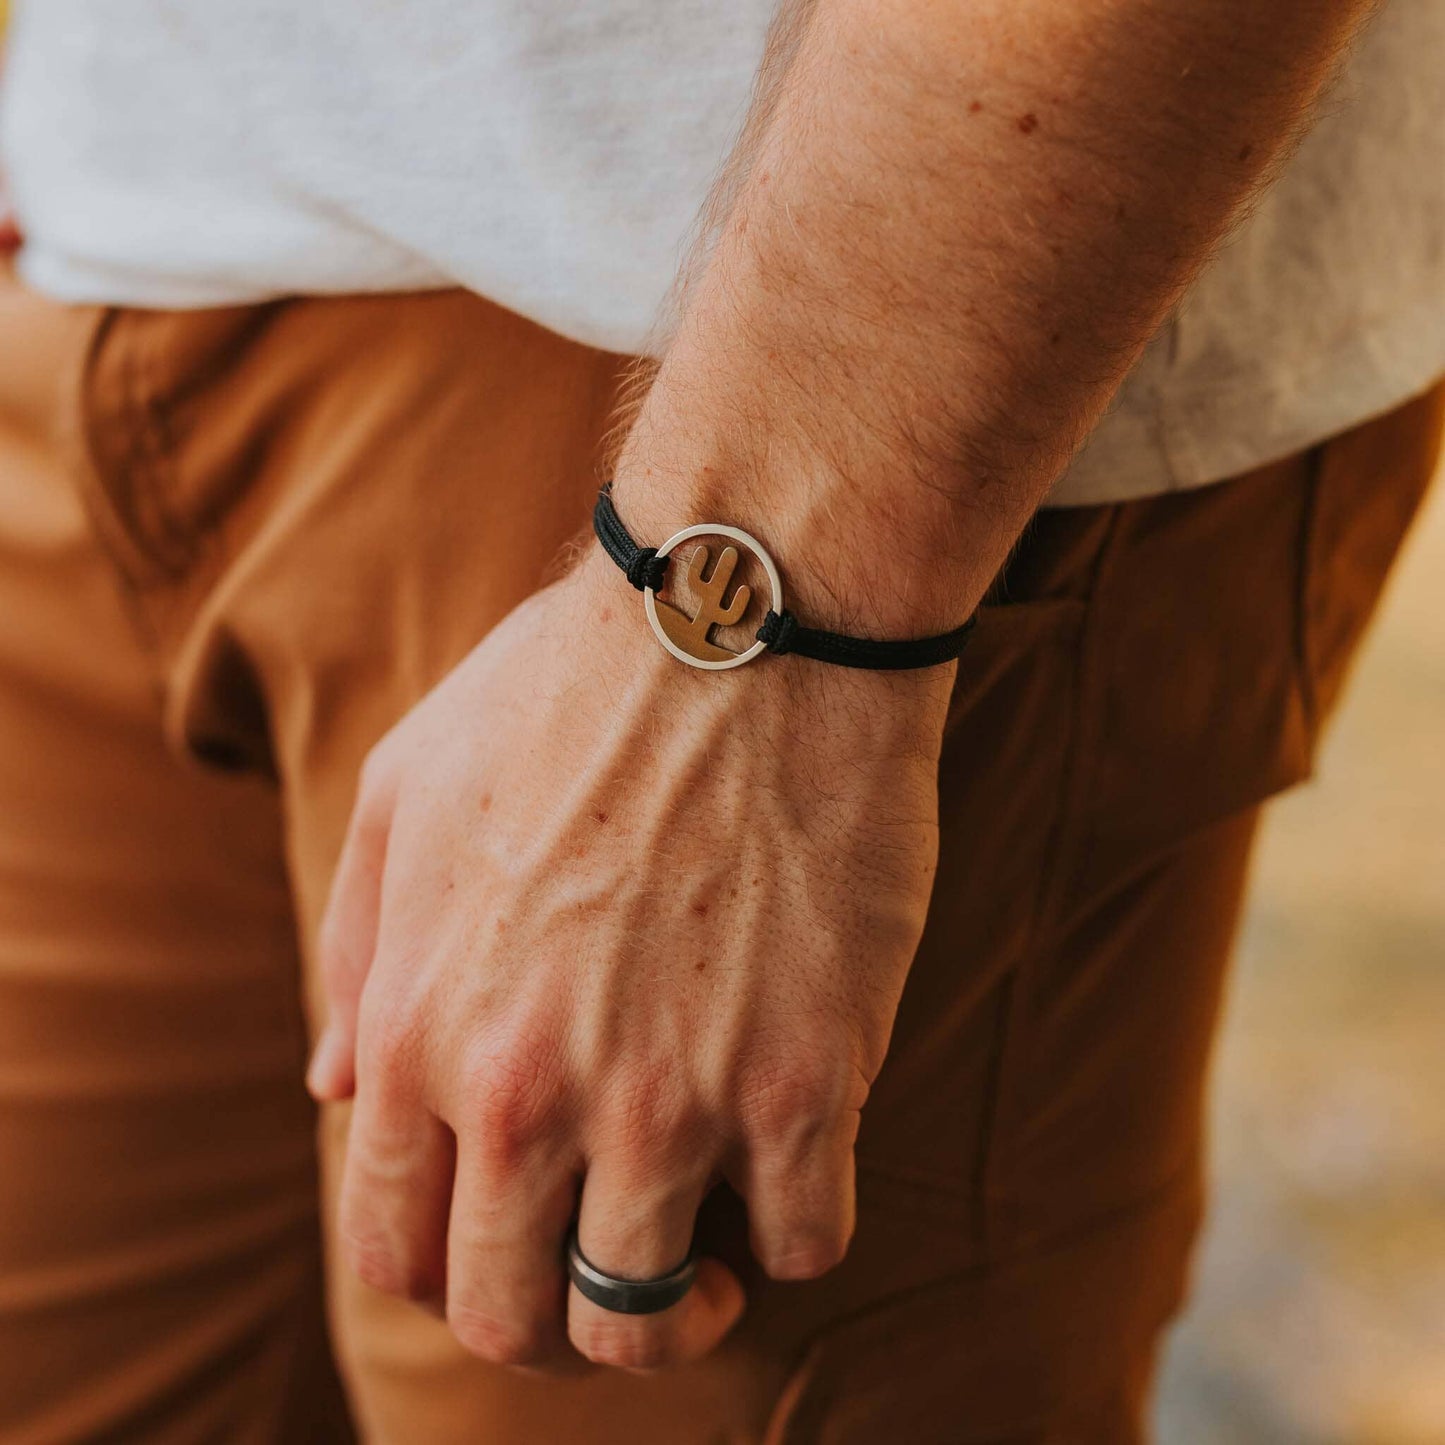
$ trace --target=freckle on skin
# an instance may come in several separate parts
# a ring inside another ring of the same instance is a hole
[[[485,813],[491,810],[493,800],[491,793],[486,793],[481,796],[478,804],[480,812]]]
[[[699,960],[695,965],[695,971],[702,974],[706,969],[706,962],[703,960]]]
[[[983,109],[983,103],[976,99],[969,104],[968,108],[969,114],[979,114]]]
[[[606,810],[600,809],[595,809],[593,815],[597,823],[604,824],[607,822],[610,815]]]
[[[1253,144],[1246,144],[1238,151],[1238,160],[1242,162],[1247,160],[1252,155],[1253,149]]]
[[[612,617],[612,612],[610,607],[605,606],[599,609],[598,616],[599,621],[605,623],[610,621]]]
[[[1018,130],[1024,134],[1030,134],[1036,129],[1039,123],[1036,114],[1029,112],[1019,117],[1016,123]]]
[[[706,902],[700,901],[695,901],[690,906],[692,912],[700,917],[705,917],[709,910],[709,906]]]

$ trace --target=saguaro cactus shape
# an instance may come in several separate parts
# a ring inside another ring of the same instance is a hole
[[[723,600],[739,558],[737,548],[725,546],[710,574],[706,570],[710,554],[707,546],[699,545],[693,551],[687,571],[687,582],[699,601],[696,615],[689,617],[677,607],[657,598],[656,609],[659,623],[668,637],[679,649],[701,660],[721,662],[738,655],[734,652],[716,645],[708,639],[714,625],[728,626],[738,623],[745,614],[751,598],[751,588],[740,583],[728,601]]]

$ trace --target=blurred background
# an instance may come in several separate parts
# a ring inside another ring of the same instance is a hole
[[[1213,1076],[1213,1213],[1196,1264],[1194,1302],[1169,1342],[1157,1407],[1159,1445],[1437,1445],[1445,1441],[1445,486],[1438,481],[1398,567],[1322,756],[1316,780],[1276,803],[1266,823]]]

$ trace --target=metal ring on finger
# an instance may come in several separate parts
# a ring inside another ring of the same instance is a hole
[[[575,1228],[569,1237],[567,1249],[568,1273],[573,1283],[584,1297],[604,1310],[627,1315],[642,1315],[658,1313],[673,1307],[685,1297],[694,1283],[698,1263],[692,1251],[677,1267],[663,1275],[642,1279],[611,1275],[599,1269],[584,1257]]]

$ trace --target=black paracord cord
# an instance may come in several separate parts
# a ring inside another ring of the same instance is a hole
[[[873,640],[806,627],[786,608],[780,613],[769,608],[755,636],[774,654],[789,653],[845,667],[879,670],[903,670],[934,666],[956,659],[964,649],[976,621],[972,618],[947,633],[910,640]],[[594,531],[603,549],[623,571],[634,589],[660,591],[665,582],[668,558],[659,558],[655,548],[638,546],[615,511],[610,481],[601,487],[593,513]]]
[[[649,588],[659,592],[665,581],[668,559],[658,557],[656,548],[638,546],[619,518],[611,499],[611,482],[606,482],[601,489],[593,513],[594,531],[600,543],[609,556],[624,572],[630,584],[639,591]]]

